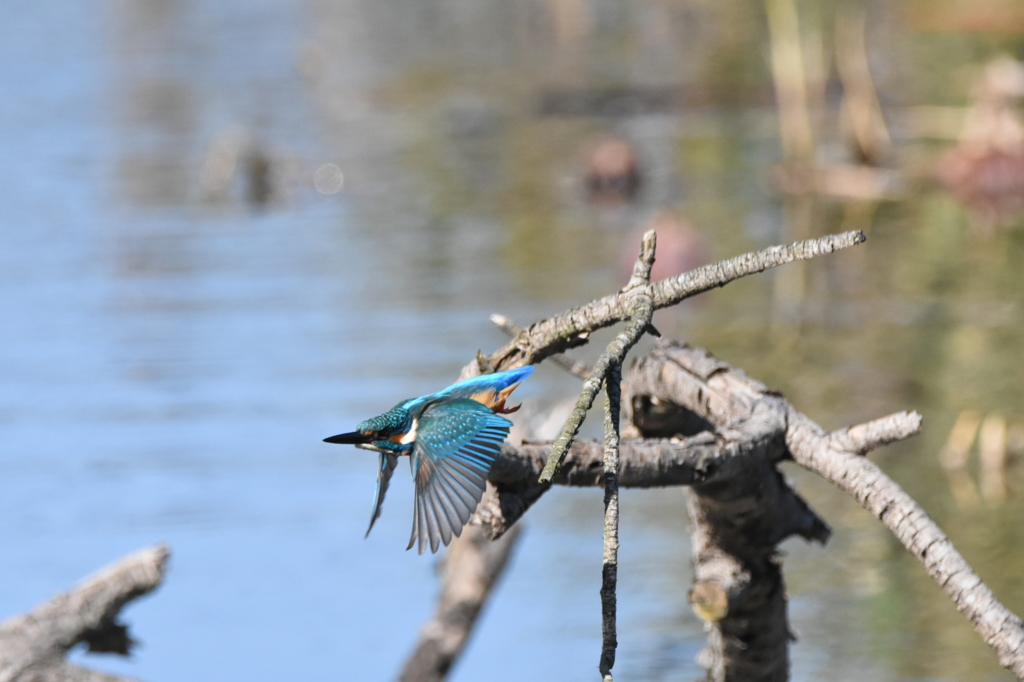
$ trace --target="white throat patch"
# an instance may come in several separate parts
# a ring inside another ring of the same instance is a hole
[[[408,444],[412,443],[416,440],[417,434],[418,424],[418,420],[414,419],[412,425],[410,429],[398,442],[401,444]]]

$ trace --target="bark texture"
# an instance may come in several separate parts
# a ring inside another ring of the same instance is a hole
[[[605,415],[605,433],[603,466],[604,486],[604,507],[605,511],[603,540],[601,600],[602,604],[602,651],[598,667],[604,682],[613,682],[612,670],[614,666],[617,646],[617,589],[619,534],[619,489],[618,474],[619,468],[621,367],[617,364],[610,368],[607,377],[607,397]]]
[[[155,589],[162,581],[169,553],[166,546],[157,546],[137,552],[107,567],[69,591],[56,596],[27,614],[12,618],[0,624],[0,682],[102,682],[123,681],[127,679],[69,664],[64,657],[70,649],[83,642],[89,651],[127,655],[133,643],[126,626],[117,621],[120,610],[130,601]]]
[[[546,358],[586,343],[590,332],[633,318],[631,292],[623,291],[536,323],[521,331],[511,342],[488,357],[480,357],[475,365],[470,365],[470,376],[490,368],[504,370],[528,364],[535,364]],[[781,246],[775,246],[698,268],[667,279],[652,283],[649,288],[652,307],[656,310],[674,305],[690,297],[721,286],[740,278],[798,260],[805,260],[863,243],[867,239],[861,231],[852,231]],[[468,375],[464,369],[463,379]]]
[[[676,413],[682,405],[696,412],[696,417],[715,423],[738,403],[761,399],[781,402],[785,410],[785,452],[798,463],[816,472],[850,494],[889,528],[922,565],[998,655],[1000,663],[1024,681],[1024,629],[1021,619],[1000,603],[924,510],[864,455],[872,450],[914,434],[921,428],[920,414],[904,412],[829,433],[759,383],[699,349],[670,345],[657,349],[650,357],[640,362],[629,380],[634,406],[658,405],[633,419],[640,424]]]
[[[970,620],[974,628],[996,653],[1002,665],[1024,681],[1024,626],[1021,619],[1001,603],[931,518],[904,490],[869,460],[859,455],[875,443],[890,442],[921,421],[917,415],[904,413],[839,432],[828,434],[806,417],[791,409],[787,445],[798,463],[817,472],[852,496],[892,531],[904,546],[922,563],[929,574],[953,601],[957,609]]]
[[[774,465],[789,457],[848,491],[888,527],[922,563],[999,656],[1000,662],[1024,681],[1024,631],[1020,619],[1000,604],[924,511],[863,455],[878,447],[911,436],[921,428],[920,415],[906,411],[828,434],[772,391],[700,349],[666,343],[632,369],[623,394],[623,440],[620,444],[619,486],[631,487],[690,486],[689,504],[694,527],[695,581],[690,600],[696,613],[709,624],[709,644],[702,657],[713,679],[785,679],[788,663],[784,585],[772,549],[792,533],[823,543],[830,529],[787,484]],[[537,482],[551,444],[504,445],[490,475],[491,484],[473,520],[488,537],[501,537],[551,485],[603,486],[603,443],[575,440],[550,485]],[[641,434],[660,438],[637,439]]]
[[[727,366],[700,350],[665,345],[640,361],[631,371],[627,390],[636,428],[645,435],[678,436],[708,424],[724,439],[759,443],[759,454],[740,469],[689,486],[688,499],[694,568],[694,586],[690,594],[695,613],[704,620],[709,642],[700,657],[710,680],[788,680],[790,635],[782,571],[776,558],[778,543],[793,533],[824,543],[831,531],[788,484],[774,465],[787,456],[785,445],[787,404],[755,382],[735,380]]]

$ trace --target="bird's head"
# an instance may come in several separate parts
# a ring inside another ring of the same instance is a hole
[[[371,432],[367,433],[357,430],[353,432],[335,435],[324,439],[324,442],[338,444],[351,444],[358,448],[388,454],[408,454],[412,447],[411,443],[407,441],[404,434],[399,432],[391,435],[387,435],[380,432]]]
[[[415,423],[409,418],[408,411],[404,409],[405,402],[382,415],[366,420],[358,425],[355,431],[325,438],[323,442],[339,444],[351,444],[364,449],[401,455],[411,449],[411,444],[415,437]]]

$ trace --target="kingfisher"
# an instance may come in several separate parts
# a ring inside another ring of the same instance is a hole
[[[447,547],[454,536],[458,536],[482,497],[491,466],[512,424],[502,414],[514,413],[521,406],[507,407],[505,403],[514,389],[534,371],[532,365],[520,368],[478,376],[454,384],[436,393],[403,401],[383,414],[360,423],[355,431],[324,438],[327,443],[349,444],[379,453],[376,487],[367,537],[381,512],[381,506],[393,472],[401,456],[409,456],[415,487],[413,528],[407,550],[418,544],[418,553],[423,554],[428,544],[432,553],[442,544]]]

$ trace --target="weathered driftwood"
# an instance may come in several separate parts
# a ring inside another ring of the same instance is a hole
[[[624,405],[633,422],[623,427],[623,436],[675,436],[669,440],[625,440],[619,443],[618,485],[630,487],[689,485],[695,572],[691,601],[697,614],[708,623],[709,641],[702,658],[711,679],[785,679],[788,675],[788,630],[782,575],[773,553],[778,542],[792,534],[824,543],[831,531],[774,468],[781,459],[792,458],[846,489],[885,522],[924,564],[998,653],[1001,662],[1024,680],[1024,640],[1019,619],[1000,605],[919,507],[862,455],[877,447],[915,434],[921,426],[916,413],[903,413],[828,434],[775,393],[698,349],[665,345],[630,373]],[[472,520],[491,538],[501,538],[552,485],[598,486],[606,481],[602,445],[568,438],[565,456],[551,480],[539,481],[551,443],[504,447],[490,474],[491,483]],[[522,329],[502,317],[496,322],[516,337],[489,358],[481,355],[462,371],[464,376],[541,361],[586,343],[591,331],[636,318],[635,298],[624,291]],[[862,243],[864,234],[854,232],[768,249],[712,265],[644,287],[655,310],[749,274]],[[558,363],[591,380],[594,376],[567,357]],[[607,628],[603,651],[613,647]],[[597,386],[588,386],[584,397],[595,394]]]
[[[463,368],[462,379],[496,368],[507,369],[556,357],[559,364],[584,377],[582,393],[562,432],[553,445],[539,477],[506,481],[505,486],[489,487],[473,519],[493,538],[499,538],[550,485],[553,477],[564,472],[563,462],[598,391],[605,384],[608,394],[605,443],[600,471],[605,488],[605,525],[602,570],[602,650],[599,667],[603,680],[610,682],[616,644],[615,617],[618,535],[619,438],[618,387],[622,361],[627,353],[645,331],[651,330],[651,315],[655,309],[666,307],[709,289],[723,286],[730,281],[796,260],[810,258],[864,242],[863,233],[851,232],[770,248],[714,264],[652,284],[649,280],[656,243],[656,234],[652,230],[643,237],[640,253],[629,283],[618,293],[520,330],[504,317],[494,321],[516,335],[511,343],[487,358],[479,352],[476,361]],[[589,371],[559,354],[566,349],[586,343],[590,332],[620,321],[629,322]],[[617,386],[607,388],[607,378],[612,377]]]
[[[783,576],[776,558],[778,543],[793,533],[824,543],[831,530],[787,483],[775,465],[788,455],[785,446],[787,403],[758,384],[732,381],[726,366],[698,349],[661,346],[633,368],[627,386],[627,401],[633,410],[634,431],[668,437],[707,427],[727,440],[738,438],[762,443],[761,456],[710,480],[696,483],[687,489],[695,581],[690,596],[695,613],[705,621],[709,641],[699,658],[713,680],[787,680],[789,671],[789,631]]]
[[[819,474],[851,495],[889,528],[905,547],[922,563],[929,574],[953,601],[957,609],[970,620],[974,628],[996,653],[1002,665],[1024,681],[1024,626],[1021,619],[1001,603],[931,518],[913,499],[873,463],[860,455],[876,443],[890,442],[911,427],[916,415],[903,413],[847,430],[830,434],[791,408],[787,443],[795,461]]]
[[[920,562],[993,649],[1002,664],[1024,680],[1024,628],[1020,619],[1001,604],[922,508],[864,455],[877,447],[908,437],[919,430],[922,418],[914,412],[903,412],[829,434],[793,407],[785,403],[785,448],[796,462],[816,472],[857,499],[869,511],[882,521]],[[757,399],[780,400],[761,384],[698,349],[668,345],[655,351],[649,359],[640,363],[630,378],[630,390],[651,400],[684,405],[699,416],[714,421],[730,411],[737,396],[751,396]]]
[[[772,391],[699,349],[669,345],[658,349],[630,372],[624,402],[635,428],[623,427],[624,435],[698,433],[670,439],[623,440],[620,446],[620,487],[691,486],[690,507],[694,525],[695,584],[690,597],[696,612],[709,623],[709,645],[702,657],[715,679],[785,679],[786,667],[785,606],[782,579],[767,549],[793,533],[818,542],[828,538],[828,526],[788,487],[773,465],[789,456],[846,489],[892,529],[952,597],[996,651],[1002,663],[1023,679],[1024,639],[1019,619],[1000,605],[919,507],[862,455],[876,448],[914,434],[920,427],[920,416],[904,412],[828,434]],[[501,537],[551,485],[537,483],[551,444],[505,445],[491,473],[491,483],[474,519],[491,537]],[[604,445],[593,441],[574,441],[552,484],[596,487],[602,485]],[[751,613],[776,626],[759,632],[751,627]],[[775,636],[757,639],[767,632]]]
[[[64,657],[72,647],[84,642],[89,651],[127,655],[133,643],[126,626],[117,621],[120,610],[130,601],[155,589],[162,581],[169,552],[166,546],[155,546],[130,555],[103,569],[69,591],[58,595],[24,615],[14,617],[0,624],[0,682],[131,682],[126,679],[68,663]]]
[[[778,543],[793,534],[824,543],[830,529],[786,482],[774,466],[788,456],[785,445],[787,405],[782,398],[737,384],[719,392],[698,380],[681,390],[677,382],[651,390],[644,380],[651,363],[645,360],[630,373],[623,403],[633,411],[633,421],[643,425],[643,433],[664,439],[622,441],[619,485],[629,487],[690,486],[689,506],[693,531],[695,582],[691,595],[695,611],[708,622],[709,644],[701,658],[714,679],[785,679],[788,675],[788,627],[782,575],[775,558]],[[535,478],[547,448],[543,444],[505,448],[490,477],[495,486],[477,512],[481,523],[497,536],[548,489]],[[601,484],[600,444],[576,441],[554,481],[559,484],[594,486]],[[683,401],[697,401],[703,396],[713,396],[714,409],[682,409]],[[700,354],[701,364],[711,375],[722,366]],[[641,434],[636,427],[625,426],[624,433]]]

